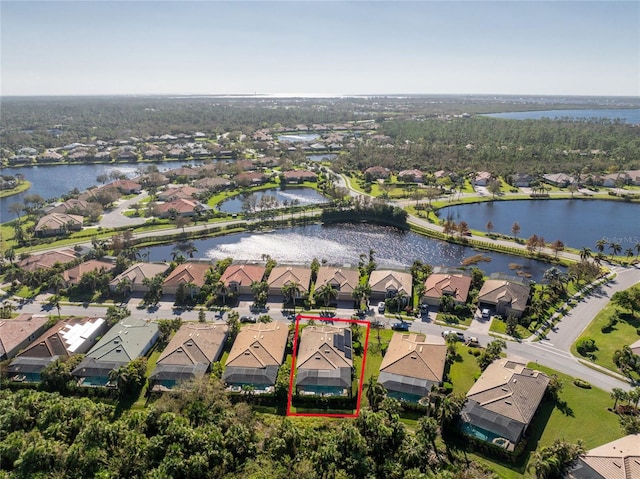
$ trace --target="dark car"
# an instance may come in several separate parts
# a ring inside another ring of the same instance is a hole
[[[254,316],[241,316],[240,318],[240,322],[243,323],[255,323],[257,322],[257,318]]]
[[[394,323],[391,325],[391,329],[398,331],[409,331],[409,323],[403,322],[396,322],[398,323]]]

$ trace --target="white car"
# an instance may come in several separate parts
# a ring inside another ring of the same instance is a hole
[[[386,306],[385,302],[379,302],[378,305],[378,311],[381,315],[382,314],[385,312]]]
[[[483,309],[481,312],[481,317],[484,319],[489,319],[490,317],[490,310],[488,309]]]

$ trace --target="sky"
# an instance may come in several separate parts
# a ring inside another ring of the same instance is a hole
[[[640,1],[630,1],[324,1],[57,1],[0,1],[0,95],[261,94],[281,95],[472,94],[640,96]]]

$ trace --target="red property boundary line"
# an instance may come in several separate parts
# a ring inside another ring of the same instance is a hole
[[[359,414],[361,406],[362,393],[364,382],[364,375],[366,363],[370,330],[371,324],[367,321],[337,318],[323,318],[315,316],[297,315],[296,320],[293,347],[292,362],[288,395],[286,415],[291,416],[316,417],[347,418],[356,418]],[[356,411],[351,414],[325,413],[305,413],[291,412],[296,364],[297,349],[299,336],[299,325],[301,319],[320,321],[325,321],[328,319],[335,322],[353,323],[366,326],[366,332],[362,364],[359,381]]]

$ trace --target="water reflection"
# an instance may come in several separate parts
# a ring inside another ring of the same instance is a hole
[[[219,206],[219,210],[226,213],[239,213],[243,211],[243,204],[253,196],[252,204],[246,206],[251,210],[270,209],[290,205],[304,205],[325,203],[329,200],[312,188],[291,188],[281,189],[277,189],[270,189],[249,193],[244,193],[224,201]],[[272,201],[267,201],[270,196]]]

